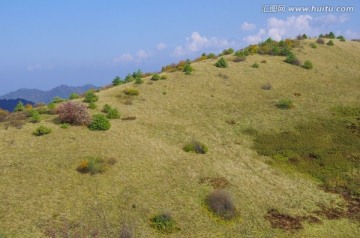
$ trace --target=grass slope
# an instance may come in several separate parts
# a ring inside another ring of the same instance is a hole
[[[267,164],[269,158],[257,154],[253,149],[253,137],[243,132],[256,131],[265,134],[293,131],[296,126],[304,122],[308,123],[330,116],[335,106],[357,106],[360,99],[360,44],[356,42],[342,42],[334,40],[335,46],[320,45],[314,50],[309,45],[315,39],[305,40],[294,52],[301,61],[312,60],[314,68],[310,70],[284,63],[284,57],[252,55],[245,62],[235,63],[230,61],[234,56],[225,56],[229,61],[229,67],[225,69],[214,67],[215,60],[207,60],[192,64],[195,70],[190,76],[180,72],[168,73],[168,79],[150,83],[150,77],[141,85],[129,84],[118,86],[99,92],[98,108],[92,113],[99,113],[104,105],[108,104],[119,110],[123,117],[136,116],[136,121],[111,120],[111,129],[103,133],[91,131],[84,127],[73,127],[62,129],[53,123],[54,116],[48,116],[40,123],[52,129],[52,134],[37,138],[31,134],[38,125],[28,123],[21,129],[0,129],[0,231],[10,237],[45,237],[54,233],[59,237],[69,237],[64,234],[68,231],[91,237],[90,233],[103,237],[117,237],[123,224],[128,224],[138,237],[289,237],[358,237],[360,233],[358,222],[345,219],[322,219],[322,224],[303,223],[304,228],[292,233],[272,228],[270,222],[264,218],[270,208],[294,216],[306,216],[319,209],[319,204],[328,207],[338,207],[345,203],[342,197],[319,189],[320,182],[302,173],[290,173]],[[214,216],[205,206],[205,198],[213,189],[209,183],[200,182],[209,177],[223,177],[231,183],[226,189],[232,193],[239,215],[234,221],[225,222]],[[78,173],[76,169],[82,160],[89,156],[117,160],[116,164],[102,174],[92,175]],[[176,222],[177,231],[164,235],[150,226],[150,218],[162,212],[169,212]],[[185,153],[182,149],[186,143],[196,139],[209,147],[208,154]],[[282,98],[291,99],[295,107],[289,110],[280,110],[275,105]],[[138,88],[140,95],[129,97],[123,93],[124,88]],[[267,83],[272,84],[272,90],[262,90],[261,86]],[[251,67],[255,62],[259,63],[263,60],[268,61],[257,68]],[[130,97],[132,105],[127,105]]]

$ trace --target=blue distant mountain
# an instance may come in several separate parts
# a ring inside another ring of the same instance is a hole
[[[24,99],[18,98],[16,99],[0,99],[0,109],[6,110],[10,112],[12,112],[20,100],[24,105],[29,104],[33,105],[36,103],[29,101],[28,101]]]
[[[81,94],[91,89],[96,89],[100,88],[90,84],[85,85],[77,87],[68,86],[64,85],[59,86],[48,91],[46,91],[35,89],[20,89],[2,96],[0,96],[0,99],[22,99],[30,101],[34,103],[48,103],[52,101],[54,97],[60,97],[66,99],[72,94],[70,93],[76,93]]]

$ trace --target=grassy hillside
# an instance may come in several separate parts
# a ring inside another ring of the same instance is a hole
[[[77,237],[118,237],[125,225],[139,237],[360,237],[359,221],[335,212],[346,209],[348,202],[338,193],[331,193],[319,188],[323,181],[310,173],[288,165],[283,161],[274,159],[273,148],[265,150],[263,145],[274,143],[282,132],[300,134],[302,125],[316,125],[325,119],[358,123],[356,108],[360,108],[360,44],[356,42],[342,42],[334,40],[335,46],[319,45],[315,50],[308,45],[316,39],[308,39],[292,50],[301,61],[310,60],[314,66],[310,71],[284,62],[285,57],[264,55],[251,55],[243,62],[232,63],[233,55],[225,56],[229,63],[229,68],[218,68],[214,66],[217,59],[213,59],[192,63],[195,70],[190,76],[181,72],[167,73],[167,80],[151,81],[149,76],[142,85],[130,83],[100,91],[96,109],[88,111],[99,114],[106,103],[121,111],[122,118],[136,116],[135,120],[113,119],[110,130],[104,132],[92,131],[82,126],[74,126],[64,129],[54,123],[55,115],[44,115],[40,124],[51,128],[52,132],[48,135],[37,137],[32,134],[39,124],[27,123],[20,129],[12,128],[0,129],[0,233],[7,237]],[[206,196],[217,187],[223,187],[232,194],[238,215],[230,221],[226,221],[211,213],[205,203]],[[90,156],[117,162],[101,174],[92,175],[79,173],[76,169],[82,161]],[[169,234],[159,232],[150,225],[150,218],[162,212],[168,212],[175,220],[176,230]],[[208,154],[187,153],[182,149],[185,144],[194,140],[200,141],[208,147]],[[301,223],[302,228],[290,230],[274,228],[269,220],[292,223],[287,215]],[[359,164],[359,131],[350,131],[355,141],[351,149],[354,162],[350,165]],[[353,108],[355,118],[345,118],[336,114],[336,108]],[[293,101],[293,108],[284,111],[275,106],[282,98]],[[352,172],[352,190],[355,195],[358,188],[359,169],[355,166]],[[127,88],[137,88],[139,96],[127,96],[122,91]],[[272,90],[262,90],[264,84],[271,84]],[[338,134],[328,134],[330,142]],[[259,68],[251,67],[257,61]],[[319,133],[319,140],[324,138]],[[316,137],[312,142],[317,143]]]

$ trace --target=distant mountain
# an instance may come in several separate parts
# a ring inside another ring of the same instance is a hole
[[[6,110],[12,112],[19,101],[21,101],[24,105],[29,104],[34,105],[35,103],[24,99],[18,98],[16,99],[0,99],[0,109]]]
[[[87,85],[76,87],[69,86],[63,85],[59,86],[48,91],[46,91],[35,89],[20,89],[2,96],[0,96],[0,99],[15,99],[19,98],[27,100],[36,103],[48,103],[52,101],[54,97],[68,98],[69,97],[71,93],[76,93],[81,94],[89,90],[90,89],[95,89],[99,88],[95,86],[90,84],[85,84]]]

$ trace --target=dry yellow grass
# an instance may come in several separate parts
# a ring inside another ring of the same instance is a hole
[[[304,224],[304,229],[294,233],[273,229],[264,216],[271,207],[290,215],[307,215],[318,208],[318,204],[335,205],[343,202],[339,195],[327,193],[319,189],[316,182],[302,175],[281,172],[264,163],[267,159],[256,154],[251,148],[251,138],[240,132],[248,127],[263,132],[274,132],[292,129],[298,123],[329,115],[332,107],[339,105],[354,105],[360,101],[360,44],[356,42],[342,42],[335,40],[335,46],[319,45],[317,49],[312,49],[308,44],[316,40],[310,39],[302,43],[302,48],[295,49],[295,53],[302,61],[311,60],[315,66],[311,71],[284,63],[284,57],[276,57],[255,55],[247,57],[247,61],[239,63],[229,62],[229,68],[221,69],[214,67],[215,60],[208,60],[192,64],[195,70],[192,75],[186,76],[182,72],[168,73],[168,78],[148,84],[150,77],[142,85],[128,84],[115,87],[99,92],[98,109],[91,111],[98,114],[106,103],[121,111],[122,117],[137,116],[135,121],[112,120],[111,130],[104,132],[93,132],[84,127],[71,127],[63,130],[52,122],[53,116],[48,117],[39,124],[52,128],[52,133],[42,137],[33,137],[32,132],[39,125],[27,123],[22,129],[0,129],[0,230],[10,237],[46,237],[40,228],[49,221],[63,219],[103,227],[108,224],[111,236],[124,223],[131,223],[135,228],[137,237],[343,237],[360,237],[359,224],[345,219],[337,220],[323,220],[323,224]],[[201,177],[223,176],[232,184],[227,188],[232,194],[240,215],[234,221],[224,222],[213,216],[204,206],[204,199],[213,188],[208,184],[198,182]],[[117,163],[104,173],[92,176],[78,173],[75,169],[86,155],[117,159]],[[149,226],[149,220],[153,215],[163,211],[169,211],[181,230],[169,235],[163,235]],[[209,151],[205,156],[182,152],[184,144],[194,139],[208,145]],[[274,105],[281,98],[290,98],[296,106],[291,110],[279,110]],[[131,97],[134,105],[124,105],[127,96],[122,93],[125,88],[137,88],[141,94]],[[264,59],[268,62],[257,69],[250,67],[254,63]],[[273,89],[268,91],[260,89],[264,83],[271,83]],[[237,124],[229,125],[226,120],[234,120]],[[293,93],[301,93],[299,98]],[[229,61],[233,56],[226,56]]]

